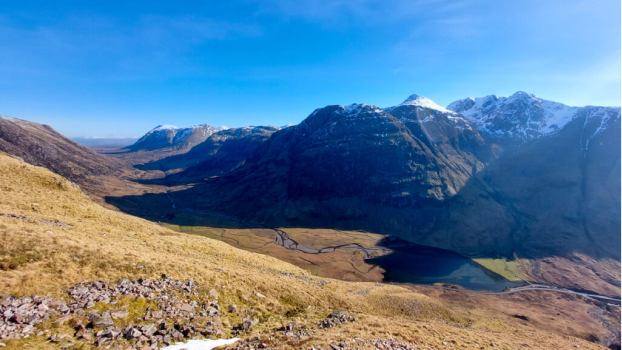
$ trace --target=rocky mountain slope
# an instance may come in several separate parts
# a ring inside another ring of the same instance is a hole
[[[554,134],[560,130],[576,116],[580,108],[567,106],[560,103],[550,101],[539,98],[532,94],[520,91],[509,97],[502,97],[491,95],[480,98],[471,97],[453,102],[446,108],[462,115],[477,125],[479,130],[496,138],[505,139],[512,142],[516,145],[542,136]]]
[[[199,236],[176,233],[154,223],[99,207],[66,181],[45,169],[29,165],[0,153],[0,234],[3,238],[0,247],[0,332],[2,345],[9,349],[36,348],[40,349],[114,347],[152,347],[193,338],[243,338],[235,347],[308,348],[412,349],[491,348],[572,348],[599,349],[598,345],[567,334],[560,335],[547,331],[516,318],[487,313],[473,317],[466,311],[451,311],[437,300],[398,286],[347,282],[311,276],[305,271],[271,257],[241,251],[223,243]],[[569,302],[584,315],[594,306],[577,299]]]
[[[126,148],[131,151],[151,151],[160,149],[169,148],[176,150],[188,150],[202,142],[208,137],[220,129],[205,124],[181,128],[169,125],[160,125],[151,130],[139,139],[132,145]]]
[[[609,243],[619,241],[620,215],[620,166],[620,126],[620,109],[587,107],[580,110],[565,127],[553,135],[539,138],[515,151],[507,153],[478,174],[453,202],[448,214],[463,213],[444,223],[456,238],[466,235],[474,240],[455,242],[465,250],[477,251],[481,249],[477,242],[487,236],[506,237],[500,242],[506,242],[505,247],[507,256],[517,253],[522,256],[567,255],[573,251],[582,251],[592,256],[620,258],[620,250]],[[504,221],[503,228],[496,225]]]
[[[143,170],[157,170],[168,171],[178,169],[184,171],[167,176],[166,180],[168,184],[180,184],[196,182],[209,177],[229,172],[241,165],[275,132],[281,128],[267,126],[257,126],[253,127],[234,128],[215,132],[204,141],[185,153],[179,154],[141,165],[136,167]]]
[[[99,154],[88,148],[80,145],[58,133],[49,126],[14,118],[0,116],[0,150],[14,156],[19,157],[31,164],[45,167],[69,179],[82,185],[86,184],[88,177],[99,175],[116,175],[126,166],[115,159]]]
[[[168,157],[187,152],[195,146],[203,142],[211,135],[222,129],[205,124],[181,128],[170,125],[160,125],[148,132],[131,145],[117,150],[105,150],[102,152],[118,159],[127,164],[134,165],[140,165],[159,160]]]
[[[175,194],[195,208],[208,207],[269,225],[308,225],[322,227],[334,226],[367,229],[374,232],[395,230],[410,227],[431,225],[441,209],[443,201],[455,195],[484,164],[477,155],[486,161],[492,158],[492,154],[479,133],[468,120],[449,112],[408,104],[397,106],[387,111],[370,105],[356,104],[345,107],[331,106],[316,110],[300,124],[275,133],[263,145],[243,166],[230,173],[212,179],[188,191]],[[202,199],[188,202],[185,195]],[[408,215],[399,214],[409,210]]]

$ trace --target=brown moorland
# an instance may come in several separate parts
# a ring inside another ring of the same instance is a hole
[[[0,294],[5,295],[50,295],[57,298],[67,298],[66,289],[84,280],[116,281],[121,278],[157,278],[163,273],[182,280],[193,278],[199,286],[219,289],[221,303],[236,303],[243,312],[258,318],[261,322],[242,337],[260,337],[276,348],[298,348],[316,345],[327,347],[331,341],[340,341],[360,337],[365,339],[392,338],[424,348],[446,349],[455,348],[511,349],[524,347],[545,349],[577,347],[597,350],[598,345],[579,338],[556,333],[519,320],[487,314],[464,314],[453,310],[444,302],[400,286],[371,283],[351,282],[310,276],[307,271],[272,257],[243,251],[209,238],[175,232],[155,223],[104,208],[92,202],[87,196],[65,179],[49,171],[0,154],[0,214],[0,257],[3,268],[0,272]],[[311,327],[335,309],[345,310],[358,317],[357,321],[317,332],[301,339],[267,338],[286,322],[293,321]],[[25,339],[4,341],[8,348],[20,349],[26,346],[43,349],[64,347],[68,342],[51,343],[46,336],[36,336]],[[231,335],[231,326],[240,321],[240,315],[225,312],[221,320],[226,337]],[[73,347],[86,349],[92,345],[72,338]],[[59,326],[55,331],[72,332],[70,326]]]

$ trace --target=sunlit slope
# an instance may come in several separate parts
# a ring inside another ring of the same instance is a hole
[[[353,283],[310,276],[306,271],[273,258],[236,249],[222,242],[199,236],[176,233],[157,224],[106,209],[94,203],[76,187],[60,176],[49,171],[0,154],[0,291],[2,295],[50,294],[58,298],[66,297],[63,290],[83,280],[100,280],[115,281],[120,278],[157,278],[163,273],[182,280],[192,278],[201,286],[218,288],[225,300],[236,303],[241,310],[251,310],[261,322],[244,337],[276,333],[274,329],[291,320],[311,326],[335,309],[346,310],[358,317],[357,321],[323,331],[294,344],[282,343],[275,346],[284,347],[301,347],[326,344],[330,341],[358,337],[367,339],[395,338],[405,342],[417,343],[420,347],[451,348],[519,348],[526,344],[533,348],[570,348],[577,344],[584,348],[599,348],[593,344],[572,337],[562,337],[535,329],[527,325],[508,325],[493,318],[474,320],[456,314],[432,298],[395,286],[367,283]],[[46,337],[31,337],[26,341],[34,348],[52,348],[60,346],[46,341]],[[233,326],[237,320],[231,314],[223,313],[222,322],[225,328]],[[21,348],[25,341],[3,340],[9,348]],[[247,302],[240,295],[250,296]],[[266,297],[255,297],[258,292]]]

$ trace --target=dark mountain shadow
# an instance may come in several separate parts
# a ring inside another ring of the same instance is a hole
[[[458,285],[468,289],[479,290],[499,291],[523,284],[518,282],[512,282],[465,257],[452,251],[413,243],[396,237],[389,236],[382,239],[376,246],[392,249],[392,252],[382,256],[366,259],[367,263],[380,267],[386,271],[384,281],[389,282],[424,284],[445,283],[449,285]],[[242,229],[251,227],[258,228],[263,226],[243,222],[239,219],[215,212],[195,212],[186,208],[172,208],[172,200],[165,194],[146,194],[141,196],[110,197],[106,198],[107,202],[117,207],[122,211],[154,221],[182,227],[193,226],[204,226],[218,228]],[[313,225],[309,225],[313,228],[328,228]]]
[[[169,186],[171,185],[169,180],[168,180],[166,176],[165,177],[148,179],[140,179],[132,180],[135,182],[140,184],[149,185],[156,185]]]
[[[221,213],[208,211],[198,212],[186,207],[180,207],[175,198],[175,193],[168,194],[166,193],[148,193],[138,196],[124,196],[118,197],[108,196],[104,198],[107,203],[112,205],[122,211],[131,215],[136,216],[155,222],[183,226],[207,226],[217,228],[238,228],[259,227],[259,226],[246,223],[237,218],[226,215]]]

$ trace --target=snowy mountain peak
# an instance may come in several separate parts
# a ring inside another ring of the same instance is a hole
[[[171,147],[182,149],[188,149],[197,144],[202,142],[213,133],[219,131],[215,127],[205,124],[191,126],[182,128],[171,125],[159,125],[148,132],[134,144],[128,148],[132,150],[152,150]]]
[[[179,129],[175,126],[171,125],[158,125],[158,126],[151,130],[152,131],[173,130],[175,130]]]
[[[440,106],[430,99],[416,94],[411,94],[405,101],[400,104],[400,106],[409,105],[421,107],[428,108],[440,111],[444,113],[448,113],[453,114],[454,112]]]
[[[370,113],[375,113],[384,114],[383,110],[373,105],[370,105],[362,103],[355,103],[345,106],[339,106],[344,109],[341,111],[346,114],[355,114],[363,112]]]
[[[567,106],[563,104],[542,99],[533,94],[522,91],[518,91],[509,97],[502,97],[491,95],[479,98],[469,97],[452,103],[446,108],[462,115],[477,125],[480,130],[495,137],[508,137],[526,140],[537,138],[544,135],[554,134],[571,121],[580,108]]]
[[[421,96],[417,94],[413,94],[409,96],[402,104],[405,104],[411,101],[414,101],[420,98]]]
[[[516,99],[523,98],[521,99],[537,98],[535,95],[524,91],[518,91],[509,97],[512,99],[512,98]]]

